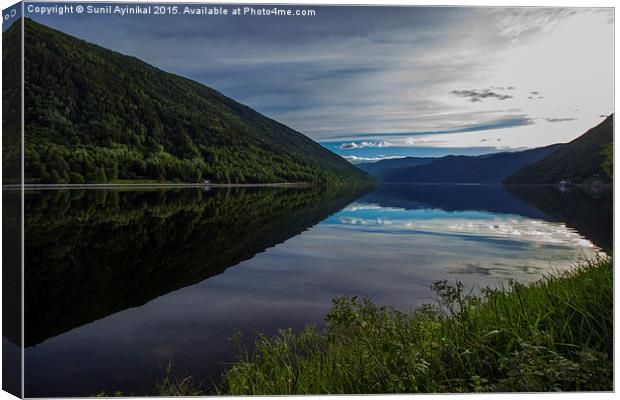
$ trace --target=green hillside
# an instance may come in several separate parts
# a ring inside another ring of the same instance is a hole
[[[21,73],[22,69],[21,56],[21,36],[19,28],[20,23],[14,21],[13,29],[9,29],[3,33],[2,66],[3,70],[2,77],[3,86],[2,97],[2,174],[3,184],[15,184],[21,181],[21,111]]]
[[[126,56],[86,42],[26,19],[25,28],[25,172],[27,182],[56,183],[83,183],[108,182],[123,179],[156,179],[162,181],[198,182],[206,178],[216,182],[249,183],[300,181],[327,184],[359,183],[370,179],[368,175],[304,135],[268,118],[204,85],[160,70],[133,57]],[[10,35],[17,24],[3,34]]]
[[[605,158],[603,151],[605,145],[613,144],[613,113],[601,123],[574,140],[566,144],[556,151],[536,162],[517,171],[506,179],[503,183],[512,184],[556,184],[563,180],[569,180],[576,184],[593,179],[611,180],[603,170],[603,165]]]

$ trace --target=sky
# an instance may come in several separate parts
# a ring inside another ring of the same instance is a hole
[[[537,147],[573,140],[613,112],[613,9],[605,8],[359,7],[279,7],[293,9],[315,9],[313,17],[169,15],[130,16],[77,14],[41,15],[26,11],[25,16],[93,43],[139,58],[159,68],[201,82],[305,134],[354,163],[409,156],[440,156],[450,154],[480,154]]]

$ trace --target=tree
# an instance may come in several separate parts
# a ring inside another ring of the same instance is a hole
[[[95,175],[95,179],[96,183],[105,183],[107,180],[105,172],[103,168],[100,167],[96,169]]]
[[[70,175],[70,183],[75,184],[81,184],[85,183],[84,177],[78,173],[72,172],[68,175]]]
[[[601,153],[605,157],[603,162],[601,166],[604,172],[611,178],[613,178],[613,143],[608,143],[610,144],[603,145]]]

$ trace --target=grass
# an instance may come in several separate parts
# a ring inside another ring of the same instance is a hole
[[[611,258],[602,258],[580,265],[565,273],[558,273],[526,285],[514,282],[501,289],[485,289],[480,297],[465,293],[462,284],[450,285],[444,280],[433,285],[439,299],[438,304],[424,306],[408,315],[389,307],[379,307],[367,299],[346,297],[335,299],[324,330],[311,326],[296,334],[290,330],[282,330],[274,337],[259,336],[253,353],[241,349],[234,364],[224,373],[222,382],[217,389],[219,394],[261,395],[363,393],[405,393],[542,391],[613,391],[613,264]]]

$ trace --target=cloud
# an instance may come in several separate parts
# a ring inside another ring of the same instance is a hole
[[[487,8],[486,13],[495,24],[499,31],[500,35],[509,39],[517,43],[522,39],[542,34],[546,34],[553,30],[556,26],[577,13],[577,9],[571,8],[549,7],[545,8],[541,7],[532,8],[520,7],[509,7],[505,8]]]
[[[560,122],[573,121],[577,119],[575,118],[545,118],[545,121],[553,123]]]
[[[406,156],[389,156],[367,157],[361,157],[350,155],[352,156],[344,156],[342,157],[354,164],[368,162],[375,162],[388,159],[397,159],[406,158]]]
[[[384,206],[374,203],[353,203],[340,211],[341,213],[344,212],[372,211],[393,212],[402,212],[407,210],[405,208]]]
[[[345,150],[357,149],[362,148],[378,148],[389,147],[394,146],[394,144],[386,141],[379,142],[365,141],[360,142],[342,143],[338,148]]]
[[[369,141],[355,142],[343,143],[338,146],[339,149],[344,150],[350,150],[366,148],[376,148],[399,147],[415,147],[423,145],[442,143],[442,140],[433,140],[420,137],[407,137],[405,138],[401,138],[389,141]]]
[[[439,144],[446,144],[446,139],[431,139],[431,137],[440,137],[458,134],[463,134],[532,125],[535,121],[522,115],[515,114],[510,115],[505,118],[493,119],[489,119],[485,124],[463,124],[452,129],[429,131],[412,132],[376,133],[357,133],[349,135],[331,135],[321,142],[324,143],[333,143],[334,148],[347,151],[349,150],[365,148],[412,147],[425,146]],[[452,115],[444,114],[445,121],[451,119]],[[481,113],[471,113],[477,116],[488,114],[481,111]],[[354,141],[359,138],[361,141]]]
[[[491,98],[495,98],[499,100],[505,100],[513,98],[513,96],[505,94],[498,93],[489,89],[483,89],[479,90],[473,89],[468,90],[453,90],[449,93],[459,96],[468,98],[472,102],[482,102],[482,99]],[[504,90],[504,88],[496,88],[496,90]]]

